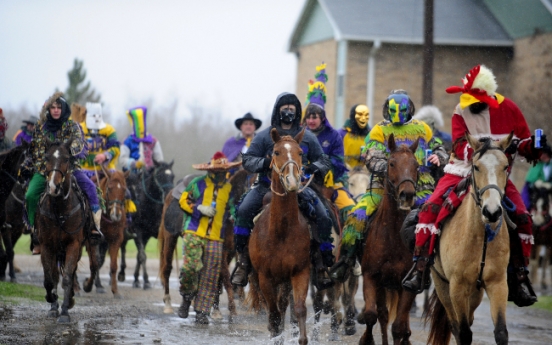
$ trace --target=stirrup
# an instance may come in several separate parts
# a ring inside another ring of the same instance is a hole
[[[340,260],[330,268],[329,272],[329,276],[331,280],[343,283],[344,282],[348,279],[348,271],[351,267],[351,266],[348,261],[348,259],[343,256],[343,261],[340,257]]]
[[[421,272],[416,270],[417,262],[414,262],[412,267],[403,279],[401,283],[402,287],[407,291],[416,294],[422,293],[424,289],[428,288],[430,284],[428,278],[429,267],[428,266]],[[421,275],[419,287],[416,290],[406,284],[409,283],[414,279],[415,275]]]

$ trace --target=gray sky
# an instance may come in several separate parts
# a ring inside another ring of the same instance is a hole
[[[182,117],[189,115],[187,104],[197,104],[215,112],[219,110],[228,119],[238,118],[250,110],[256,116],[266,120],[276,96],[283,91],[295,92],[296,57],[286,51],[289,37],[304,4],[304,0],[186,0],[182,1],[162,0],[149,1],[141,0],[72,0],[1,0],[0,5],[0,107],[15,108],[25,103],[33,110],[38,110],[46,98],[54,92],[56,87],[63,91],[68,86],[67,73],[76,57],[84,61],[87,78],[101,95],[105,105],[104,113],[115,117],[124,116],[125,110],[153,98],[155,107],[178,99],[178,115]]]

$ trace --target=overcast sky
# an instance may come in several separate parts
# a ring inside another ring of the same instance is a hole
[[[83,60],[88,79],[101,95],[105,105],[104,112],[116,117],[123,116],[126,109],[151,99],[159,105],[178,99],[178,114],[183,117],[189,115],[188,104],[197,104],[215,112],[219,110],[227,119],[236,119],[249,110],[262,119],[266,119],[276,97],[282,91],[295,91],[296,57],[287,51],[289,38],[304,4],[304,0],[187,0],[181,1],[93,0],[0,0],[0,107],[15,108],[25,103],[33,110],[38,110],[42,104],[57,88],[64,91],[68,84],[67,75],[75,57]]]

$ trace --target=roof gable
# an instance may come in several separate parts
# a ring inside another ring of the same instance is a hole
[[[484,0],[485,4],[511,37],[515,39],[533,35],[537,31],[546,32],[552,32],[552,0],[526,0],[521,2],[516,0]]]

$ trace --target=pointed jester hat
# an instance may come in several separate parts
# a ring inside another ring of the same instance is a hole
[[[492,108],[498,108],[498,103],[494,96],[495,96],[497,85],[494,75],[490,69],[483,65],[478,65],[473,68],[470,71],[462,80],[464,86],[452,86],[447,88],[446,92],[451,94],[461,92],[460,103],[461,108],[463,109],[475,103],[482,102],[487,104]]]
[[[127,110],[127,115],[130,123],[133,130],[133,134],[131,134],[135,140],[140,141],[144,141],[146,142],[151,141],[151,136],[147,132],[147,109],[144,105]]]
[[[324,111],[326,100],[326,87],[325,85],[328,79],[326,72],[326,64],[322,63],[321,65],[316,66],[315,80],[309,80],[309,84],[305,107],[305,112],[307,107],[311,104],[318,106]]]
[[[197,170],[200,170],[214,172],[219,172],[226,171],[237,166],[241,165],[241,162],[229,162],[226,156],[222,152],[218,151],[213,156],[210,163],[197,164],[193,164],[192,167]]]

